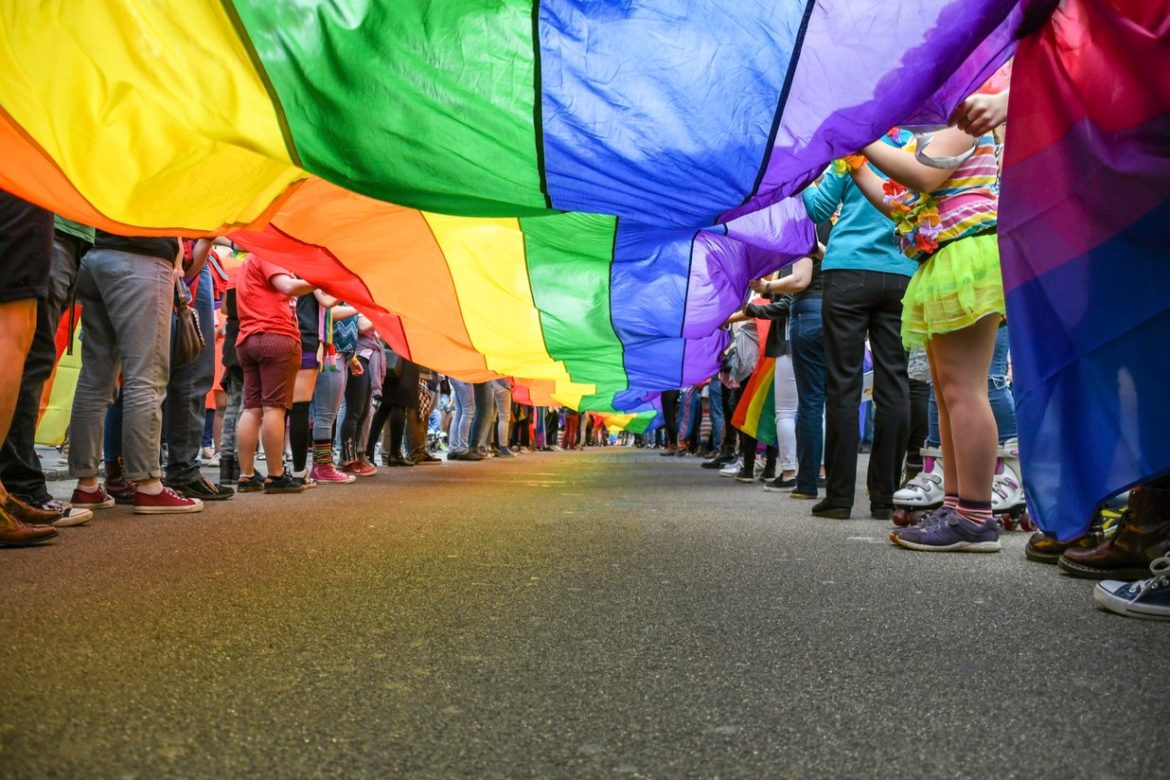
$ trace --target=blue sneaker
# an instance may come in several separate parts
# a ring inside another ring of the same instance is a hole
[[[890,542],[907,549],[919,551],[960,552],[997,552],[1001,549],[998,528],[994,522],[983,525],[971,521],[953,509],[944,508],[926,517],[926,522],[911,527],[899,529],[890,533]]]
[[[516,453],[512,450],[506,446],[502,446],[498,448],[497,455],[499,457],[515,457]]]
[[[1154,560],[1149,567],[1155,576],[1149,579],[1133,582],[1110,580],[1099,582],[1094,588],[1093,595],[1098,607],[1124,616],[1156,620],[1170,620],[1170,554]]]

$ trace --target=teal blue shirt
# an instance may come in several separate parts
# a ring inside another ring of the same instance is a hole
[[[821,270],[867,270],[912,276],[919,267],[917,262],[905,256],[899,249],[894,233],[894,223],[870,203],[848,174],[837,174],[830,169],[825,174],[820,184],[806,188],[801,194],[807,211],[813,221],[818,223],[826,221],[841,207],[841,213],[832,230]]]

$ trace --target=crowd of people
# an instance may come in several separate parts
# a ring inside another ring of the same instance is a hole
[[[120,502],[141,514],[190,513],[245,492],[285,494],[374,476],[383,467],[435,466],[444,462],[514,457],[518,451],[609,444],[604,420],[595,414],[515,404],[508,379],[471,383],[440,375],[395,353],[360,312],[257,253],[237,265],[230,240],[117,235],[79,225],[0,192],[0,365],[24,369],[1,388],[0,545],[38,544]],[[872,363],[872,435],[865,483],[869,517],[894,520],[890,541],[912,551],[997,552],[1002,528],[1026,521],[1009,376],[1005,309],[996,236],[999,142],[991,131],[1005,120],[1006,94],[968,98],[951,127],[930,139],[930,155],[960,160],[956,168],[933,164],[920,141],[896,130],[833,166],[800,196],[819,233],[816,251],[770,278],[753,280],[743,308],[728,319],[731,345],[717,376],[702,384],[662,393],[663,426],[649,437],[622,436],[632,446],[660,446],[662,455],[703,455],[703,468],[811,503],[812,516],[843,521],[854,513],[865,362]],[[1132,491],[1120,522],[1106,524],[1104,510],[1083,537],[1068,541],[1037,532],[1028,542],[1028,558],[1053,563],[1075,576],[1102,580],[1094,592],[1099,604],[1122,614],[1170,619],[1166,571],[1170,566],[1170,483],[1164,478]],[[56,359],[55,333],[74,301],[81,306],[81,364],[69,425],[68,469],[78,482],[68,503],[51,496],[33,444],[41,394]],[[770,371],[775,435],[735,424],[755,375]],[[219,481],[205,479],[200,467],[210,457],[218,461]]]

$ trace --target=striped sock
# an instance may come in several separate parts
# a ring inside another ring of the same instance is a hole
[[[328,465],[333,463],[332,442],[313,442],[313,463],[319,465]]]
[[[973,522],[981,525],[985,525],[991,522],[993,518],[990,501],[984,502],[970,501],[966,499],[959,499],[956,510],[959,514]]]
[[[944,496],[943,507],[951,509],[956,509],[959,504],[959,497],[955,494],[945,494]]]

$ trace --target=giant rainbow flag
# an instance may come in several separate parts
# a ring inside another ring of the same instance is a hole
[[[712,374],[724,343],[715,326],[739,303],[744,280],[798,257],[812,244],[812,229],[797,204],[783,202],[834,158],[912,116],[937,122],[1009,54],[1015,11],[1010,0],[949,0],[741,3],[730,0],[659,0],[615,4],[572,0],[320,0],[291,4],[254,1],[96,2],[12,3],[1,6],[0,186],[83,222],[128,233],[230,233],[251,249],[279,255],[297,272],[370,312],[393,345],[420,362],[467,379],[512,374],[540,400],[606,411],[644,411],[650,395]],[[744,240],[774,249],[767,268],[745,260]]]
[[[0,186],[74,219],[125,233],[230,235],[367,311],[394,345],[419,362],[469,379],[512,374],[540,400],[614,413],[647,411],[653,393],[713,374],[724,342],[715,325],[740,304],[744,280],[796,257],[811,246],[812,226],[789,199],[833,158],[860,148],[892,126],[939,123],[1011,55],[1021,23],[1033,32],[1016,61],[1001,222],[1020,412],[1024,466],[1041,522],[1070,534],[1102,495],[1170,467],[1168,418],[1152,405],[1168,379],[1147,351],[1167,332],[1163,249],[1157,241],[1167,216],[1166,0],[1066,0],[1049,23],[1054,0],[777,0],[635,0],[618,4],[577,0],[309,0],[295,4],[250,0],[0,4]],[[751,259],[746,244],[771,250],[766,261]]]

